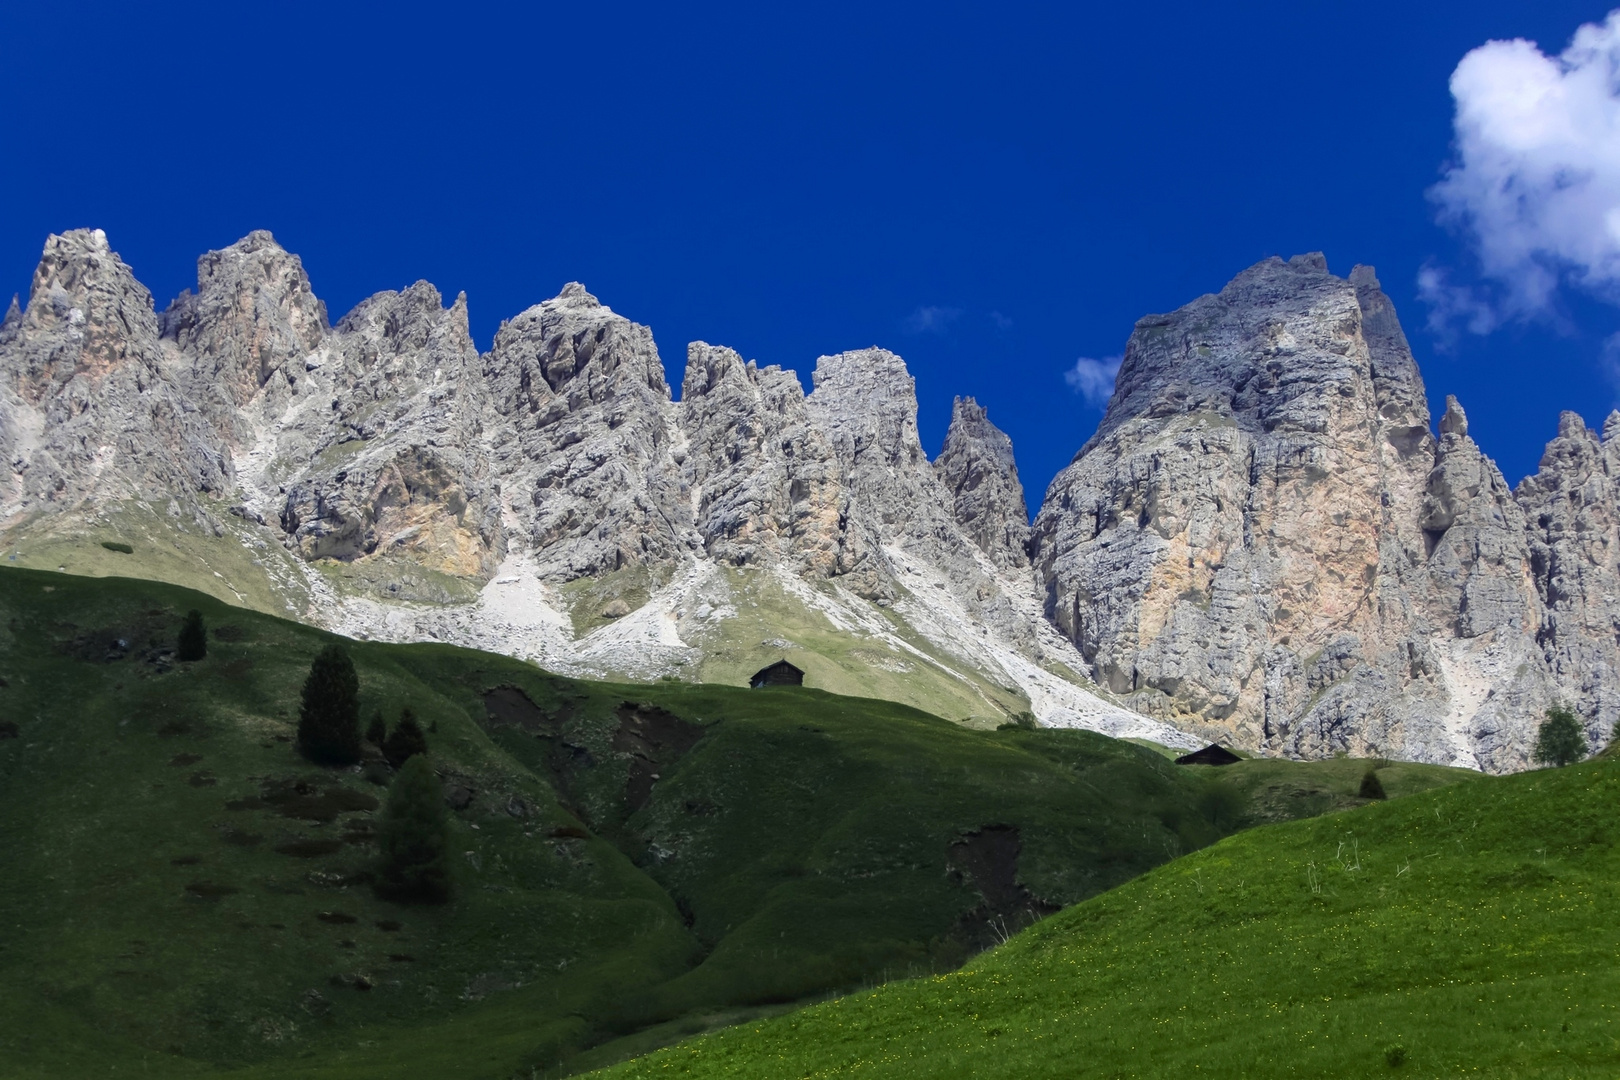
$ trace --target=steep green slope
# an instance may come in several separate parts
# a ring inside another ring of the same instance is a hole
[[[1367,1077],[1383,1075],[1529,1077],[1613,1076],[1620,1072],[1620,875],[1615,808],[1620,804],[1620,758],[1478,782],[1341,814],[1244,832],[1057,915],[955,973],[906,982],[674,1047],[603,1075],[616,1077],[918,1076],[1031,1077]]]
[[[300,682],[329,635],[166,585],[6,569],[0,575],[0,1076],[82,1076],[135,1065],[168,1075],[500,1077],[604,1063],[699,1031],[897,977],[948,970],[1044,914],[1117,885],[1256,816],[1236,773],[1178,768],[1149,750],[1080,731],[973,731],[892,703],[790,688],[756,691],[675,683],[618,686],[557,678],[509,658],[446,647],[348,643],[361,675],[363,713],[416,711],[453,805],[459,898],[446,908],[401,907],[376,900],[366,885],[383,764],[339,772],[304,763],[292,746]],[[169,651],[185,610],[200,607],[213,630],[207,659],[179,665]],[[1279,767],[1298,786],[1338,800],[1348,762]],[[1428,768],[1413,783],[1446,783],[1466,774]]]
[[[947,970],[1040,915],[1118,884],[1233,827],[1228,803],[1203,779],[1144,749],[1083,732],[971,731],[893,703],[794,689],[754,691],[673,683],[621,687],[559,679],[507,658],[446,647],[349,643],[361,676],[364,713],[415,710],[454,805],[459,898],[447,908],[404,908],[375,900],[366,884],[382,764],[338,772],[302,762],[292,744],[301,678],[329,635],[162,584],[5,568],[0,577],[0,1076],[81,1076],[132,1065],[179,1076],[247,1066],[251,1076],[492,1076],[555,1066],[592,1045],[596,1062],[777,1006],[905,975]],[[207,659],[179,665],[169,651],[185,610],[200,607],[213,630]]]

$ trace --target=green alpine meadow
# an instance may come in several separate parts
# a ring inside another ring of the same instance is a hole
[[[900,705],[789,686],[754,690],[687,684],[611,685],[556,678],[517,660],[445,646],[353,642],[168,585],[0,569],[0,826],[0,1076],[76,1077],[144,1069],[168,1076],[395,1077],[563,1075],[613,1063],[709,1030],[790,1012],[827,999],[838,1016],[884,999],[842,996],[893,982],[909,993],[978,986],[981,971],[1025,954],[1032,934],[1048,944],[1090,902],[1112,904],[1134,878],[1194,853],[1288,835],[1265,821],[1415,807],[1433,789],[1476,791],[1501,783],[1434,766],[1373,762],[1395,800],[1381,807],[1357,793],[1369,763],[1246,761],[1222,768],[1175,766],[1162,751],[1078,730],[969,730]],[[303,720],[351,711],[360,760],[337,765]],[[1223,903],[1282,902],[1281,887],[1234,886],[1208,867],[1186,879]],[[1327,898],[1361,884],[1325,856],[1316,860]],[[205,656],[180,661],[175,642],[207,627]],[[387,760],[407,724],[424,744]],[[683,1043],[672,1060],[684,1068],[708,1059]],[[1215,951],[1230,931],[1206,914]]]
[[[602,1074],[617,1078],[684,1077],[1380,1077],[1384,1076],[1613,1077],[1620,1069],[1620,934],[1611,915],[1620,903],[1620,866],[1614,810],[1620,798],[1620,759],[1609,756],[1583,764],[1467,783],[1324,817],[1254,829],[1173,861],[1121,887],[1068,908],[955,972],[902,982],[667,1049]]]

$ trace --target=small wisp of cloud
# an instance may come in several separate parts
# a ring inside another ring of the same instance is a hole
[[[1560,283],[1569,282],[1612,304],[1620,302],[1620,117],[1620,9],[1600,23],[1581,25],[1563,52],[1550,56],[1528,40],[1490,41],[1466,54],[1452,75],[1456,159],[1429,193],[1443,222],[1460,230],[1478,258],[1483,287],[1454,284],[1440,267],[1425,267],[1419,278],[1420,293],[1431,308],[1430,325],[1483,334],[1512,319],[1558,319],[1556,301]]]
[[[902,327],[905,332],[912,335],[929,334],[945,334],[963,313],[961,309],[953,307],[928,305],[920,306],[902,321]]]
[[[1000,331],[1005,331],[1011,328],[1014,324],[1013,320],[1002,313],[998,311],[991,311],[988,316],[992,324]]]
[[[1427,325],[1441,347],[1447,351],[1456,344],[1459,325],[1469,333],[1483,336],[1489,334],[1499,325],[1500,319],[1490,300],[1476,287],[1453,283],[1449,270],[1432,264],[1426,264],[1419,270],[1417,281],[1419,298],[1429,307]]]
[[[1073,391],[1081,396],[1089,407],[1104,408],[1112,394],[1123,356],[1112,356],[1100,360],[1086,357],[1078,358],[1073,367],[1064,372],[1064,379]]]

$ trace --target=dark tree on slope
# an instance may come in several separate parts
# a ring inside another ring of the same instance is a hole
[[[1566,708],[1555,707],[1547,710],[1547,718],[1540,726],[1534,750],[1534,758],[1539,763],[1562,767],[1575,763],[1585,756],[1589,749],[1579,721],[1573,712]]]
[[[384,745],[387,735],[386,725],[382,714],[379,709],[372,716],[367,727],[365,737],[366,741],[381,749]]]
[[[1358,793],[1360,798],[1382,800],[1387,798],[1387,794],[1375,769],[1369,767],[1364,774],[1361,781]]]
[[[298,744],[303,754],[314,761],[341,766],[353,764],[359,760],[361,745],[359,718],[358,678],[352,661],[341,645],[334,643],[317,655],[303,685],[298,734]]]
[[[452,895],[446,811],[442,787],[426,754],[415,754],[406,761],[390,787],[378,831],[380,855],[376,871],[375,890],[380,897],[400,903],[445,903]]]
[[[411,756],[427,753],[428,748],[424,733],[418,724],[412,711],[407,707],[402,710],[399,721],[382,746],[384,756],[390,765],[396,769],[400,769]]]
[[[202,614],[199,610],[192,609],[187,614],[178,636],[176,656],[179,660],[188,662],[201,660],[206,656],[207,650],[206,628]]]

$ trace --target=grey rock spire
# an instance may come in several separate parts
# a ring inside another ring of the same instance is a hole
[[[999,568],[1028,566],[1029,519],[1024,493],[1018,478],[1011,440],[989,420],[985,410],[971,396],[954,399],[952,418],[939,459],[933,464],[940,479],[951,495],[955,520],[962,529]]]

